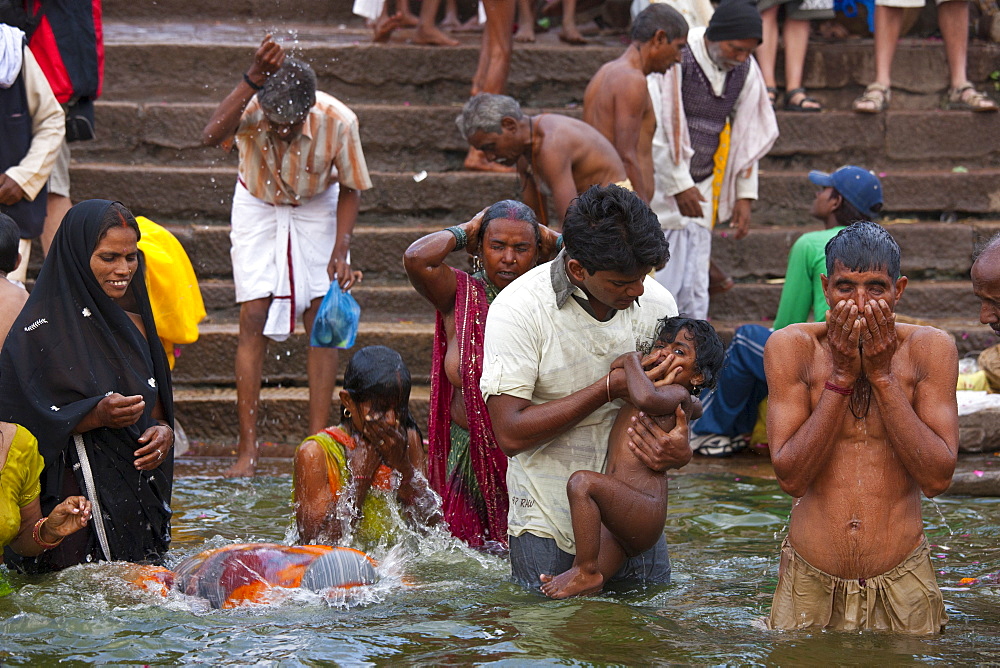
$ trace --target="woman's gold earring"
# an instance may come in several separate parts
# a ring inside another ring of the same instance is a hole
[[[344,416],[348,419],[352,418],[352,414],[350,410],[344,407],[343,412]]]
[[[473,273],[478,273],[483,271],[483,264],[482,259],[479,255],[475,255],[472,259]]]

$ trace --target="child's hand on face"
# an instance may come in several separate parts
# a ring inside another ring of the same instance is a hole
[[[678,375],[682,369],[681,365],[678,363],[672,367],[661,380],[654,381],[654,386],[659,387],[671,384],[675,382]]]

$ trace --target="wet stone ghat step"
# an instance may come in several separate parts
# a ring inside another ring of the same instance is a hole
[[[200,339],[196,342],[179,348],[180,352],[174,371],[175,383],[196,386],[231,386],[234,382],[234,362],[238,333],[237,322],[229,322],[202,324]],[[382,320],[370,318],[363,312],[355,349],[370,345],[384,345],[395,349],[400,353],[417,383],[428,383],[433,337],[433,323],[428,321],[403,321],[386,318]],[[308,341],[303,333],[280,343],[271,342],[264,360],[264,384],[302,386],[306,384],[306,356]],[[937,318],[920,318],[921,322],[936,326],[952,334],[960,355],[978,352],[996,343],[996,337],[989,328],[978,323],[975,310],[958,316],[941,316]],[[749,321],[769,326],[769,321],[742,319],[727,313],[724,320],[709,315],[725,342],[730,340],[736,327]],[[340,367],[342,372],[353,351],[342,351]],[[915,317],[900,304],[899,313]]]
[[[981,221],[965,220],[952,223],[926,222],[894,222],[890,219],[885,221],[887,228],[901,248],[902,272],[912,278],[967,278],[976,246],[1000,231],[1000,221]],[[762,223],[752,226],[750,234],[742,240],[736,240],[722,227],[716,229],[713,242],[713,256],[736,279],[745,280],[777,278],[785,275],[788,253],[795,241],[804,233],[821,229],[814,223],[797,227],[769,226]],[[355,228],[352,250],[353,263],[366,273],[367,284],[391,280],[407,282],[402,263],[403,253],[412,242],[425,234],[442,229],[452,221],[432,217],[417,225],[379,226],[377,221],[364,221]],[[231,277],[229,225],[222,221],[212,225],[188,225],[175,219],[155,219],[172,231],[185,248],[200,279]],[[464,269],[462,254],[455,254],[448,259]]]
[[[175,166],[74,163],[71,168],[75,198],[118,198],[135,211],[166,218],[183,218],[193,222],[225,219],[229,216],[236,167]],[[465,220],[487,203],[518,196],[517,176],[462,172],[439,172],[423,174],[372,172],[374,188],[362,198],[362,212],[374,215],[416,215],[435,216],[442,220]],[[985,216],[1000,214],[1000,167],[956,172],[951,170],[905,170],[884,173],[883,184],[888,213],[909,212],[938,215],[942,211]],[[799,225],[807,219],[803,212],[815,196],[815,187],[809,182],[805,171],[761,172],[760,198],[755,207],[755,219],[762,224]]]
[[[984,137],[1000,137],[1000,114],[942,113],[935,111],[894,111],[879,115],[862,115],[847,111],[831,111],[821,114],[778,112],[780,138],[762,163],[763,170],[832,169],[844,164],[859,164],[876,170],[961,168],[974,169],[1000,166],[1000,141],[984,141]],[[201,132],[216,107],[216,103],[115,102],[104,99],[96,105],[96,124],[100,131],[96,140],[73,145],[73,159],[82,162],[208,166],[236,165],[236,154],[201,145]],[[459,171],[468,148],[453,122],[460,111],[460,104],[422,107],[368,104],[354,105],[360,124],[362,141],[369,169],[382,172]],[[544,109],[580,118],[580,106]],[[540,109],[525,109],[526,113],[539,113]]]
[[[231,90],[266,29],[258,24],[250,24],[235,37],[230,25],[195,24],[200,30],[189,30],[191,24],[162,22],[141,24],[109,22],[106,26],[107,76],[104,94],[106,100],[217,102]],[[479,52],[478,36],[462,37],[463,45],[451,48],[430,47],[396,43],[372,44],[356,33],[329,26],[325,34],[311,26],[297,43],[292,35],[280,36],[317,70],[319,86],[351,104],[377,103],[425,105],[466,100]],[[615,37],[600,45],[572,47],[552,42],[514,47],[507,92],[528,106],[563,106],[580,101],[587,82],[600,65],[620,55],[624,45]],[[831,107],[844,109],[874,76],[874,58],[871,40],[863,39],[836,43],[812,42],[805,66],[804,84]],[[894,108],[937,108],[949,81],[942,45],[928,40],[902,40],[894,66]],[[1000,45],[973,42],[968,59],[970,80],[985,84],[1000,59]],[[197,72],[197,76],[177,77],[177,72]]]

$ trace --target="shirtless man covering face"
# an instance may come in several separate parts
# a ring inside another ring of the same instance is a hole
[[[914,633],[939,633],[947,620],[922,528],[921,492],[930,498],[948,489],[957,458],[958,424],[956,400],[957,352],[950,335],[935,328],[895,323],[894,309],[908,281],[899,275],[899,248],[889,234],[874,222],[859,222],[844,229],[826,245],[827,275],[821,278],[830,307],[825,323],[794,324],[775,332],[765,345],[765,368],[770,394],[767,424],[774,470],[783,489],[795,498],[788,535],[782,546],[778,582],[768,626],[780,629],[825,628],[843,630],[875,629]]]

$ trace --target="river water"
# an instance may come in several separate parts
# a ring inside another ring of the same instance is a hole
[[[508,569],[503,559],[478,554],[441,535],[414,537],[392,550],[375,550],[383,580],[333,601],[300,590],[277,596],[273,603],[230,610],[209,610],[195,600],[173,593],[166,599],[134,589],[125,581],[121,564],[90,564],[34,579],[7,574],[15,592],[0,598],[0,665],[90,664],[441,665],[859,665],[968,664],[1000,661],[1000,585],[979,583],[963,587],[959,581],[1000,571],[1000,498],[949,497],[924,502],[925,525],[951,620],[945,633],[929,639],[871,633],[773,632],[761,628],[776,581],[778,549],[792,503],[773,480],[725,473],[681,474],[672,479],[667,532],[675,579],[666,587],[617,591],[585,599],[550,601],[506,583]],[[223,480],[194,464],[175,482],[173,542],[167,566],[202,550],[235,542],[290,542],[290,475],[263,476],[252,480]]]

